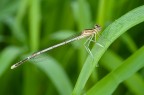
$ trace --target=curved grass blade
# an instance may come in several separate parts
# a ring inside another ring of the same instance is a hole
[[[135,74],[131,76],[131,77],[124,81],[124,85],[128,88],[130,92],[134,93],[134,95],[143,95],[144,93],[144,89],[143,91],[144,86],[144,82],[142,77],[139,73],[135,73]],[[123,61],[121,57],[120,59],[120,56],[119,56],[112,51],[110,50],[108,50],[104,55],[101,60],[101,62],[103,66],[104,67],[110,71],[111,71],[115,69],[120,66]]]
[[[112,95],[112,94],[116,88],[117,88],[120,83],[127,79],[140,69],[144,66],[144,62],[141,60],[143,60],[144,52],[144,46],[142,47],[135,53],[123,62],[123,64],[119,66],[119,67],[110,73],[100,81],[91,88],[87,93],[87,95]]]
[[[82,69],[79,77],[75,86],[73,93],[73,95],[80,95],[80,94],[86,83],[91,74],[99,60],[104,53],[113,41],[116,39],[125,32],[132,27],[144,21],[144,6],[140,6],[142,7],[139,7],[131,11],[120,18],[114,22],[108,27],[105,30],[101,35],[101,36],[98,40],[97,42],[103,45],[104,46],[103,48],[97,45],[94,46],[92,50],[93,56],[95,57],[94,61],[91,61],[91,59],[89,55],[87,59],[88,60],[86,60]]]
[[[60,94],[61,95],[70,95],[72,91],[72,85],[67,75],[66,74],[66,73],[63,69],[59,64],[59,63],[55,61],[52,57],[48,56],[41,55],[41,56],[43,59],[43,61],[39,61],[38,63],[33,63],[40,68],[45,74],[46,72],[46,74],[51,80],[54,84]]]
[[[10,46],[6,48],[0,53],[0,78],[4,72],[5,72],[8,67],[9,69],[9,65],[14,61],[14,59],[18,57],[21,52],[21,50],[19,48],[11,46]]]

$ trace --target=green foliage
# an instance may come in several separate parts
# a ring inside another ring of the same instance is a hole
[[[117,38],[123,33],[131,27],[143,21],[144,21],[144,17],[143,19],[144,13],[143,14],[144,8],[144,6],[140,7],[134,10],[123,16],[114,22],[108,27],[103,32],[101,35],[101,36],[97,42],[98,43],[102,44],[103,45],[103,49],[101,46],[97,45],[95,45],[95,46],[92,50],[92,52],[95,58],[93,62],[91,62],[91,58],[90,57],[86,58],[88,59],[86,60],[81,72],[75,88],[73,93],[77,95],[79,95],[81,90],[82,90],[85,84],[85,83],[88,79],[93,70],[98,62],[102,55],[106,50],[109,45]],[[97,94],[100,95],[102,94]],[[93,95],[92,93],[91,95]]]
[[[63,0],[63,2],[59,0],[13,0],[13,3],[9,0],[1,0],[0,3],[0,86],[0,95],[86,95],[144,95],[144,77],[143,73],[144,59],[143,60],[144,53],[144,49],[143,44],[144,40],[143,36],[144,16],[144,6],[141,6],[144,2],[143,0],[138,1],[132,0],[118,0],[120,1],[112,0]],[[88,28],[92,28],[96,24],[102,25],[102,30],[97,39],[96,45],[93,41],[90,46],[94,59],[87,53],[83,45],[85,40],[78,41],[71,44],[60,47],[48,52],[43,55],[38,56],[25,64],[14,70],[10,70],[10,66],[33,52],[35,52],[60,42],[72,35],[83,30]],[[98,45],[101,44],[102,46]]]

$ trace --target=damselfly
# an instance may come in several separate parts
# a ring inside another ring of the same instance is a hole
[[[95,25],[93,29],[85,29],[84,32],[83,30],[81,34],[76,37],[75,37],[71,39],[60,43],[45,49],[38,52],[34,53],[26,58],[22,60],[11,66],[11,69],[13,69],[19,66],[29,60],[41,54],[53,49],[66,44],[74,41],[79,40],[86,37],[89,37],[87,41],[85,42],[91,43],[89,42],[93,40],[92,39],[95,35],[95,38],[97,33],[98,35],[98,33],[101,29],[102,28],[98,25]],[[86,46],[87,51],[90,52],[90,51]]]

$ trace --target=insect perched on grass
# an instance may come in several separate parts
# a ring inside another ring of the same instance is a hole
[[[42,50],[38,52],[34,53],[26,58],[22,60],[11,66],[11,69],[13,69],[19,66],[25,62],[41,54],[53,49],[66,44],[74,41],[79,40],[86,37],[89,37],[85,43],[86,44],[87,42],[89,47],[90,42],[94,40],[91,39],[94,37],[96,38],[96,34],[100,33],[98,32],[101,31],[101,27],[99,25],[95,25],[93,29],[85,29],[84,32],[83,30],[81,34],[73,38],[68,40],[55,45],[48,48]],[[86,50],[90,53],[91,56],[93,56],[88,47],[85,46]]]

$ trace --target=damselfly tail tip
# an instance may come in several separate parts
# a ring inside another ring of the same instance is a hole
[[[15,69],[17,66],[15,64],[11,66],[11,69]]]

